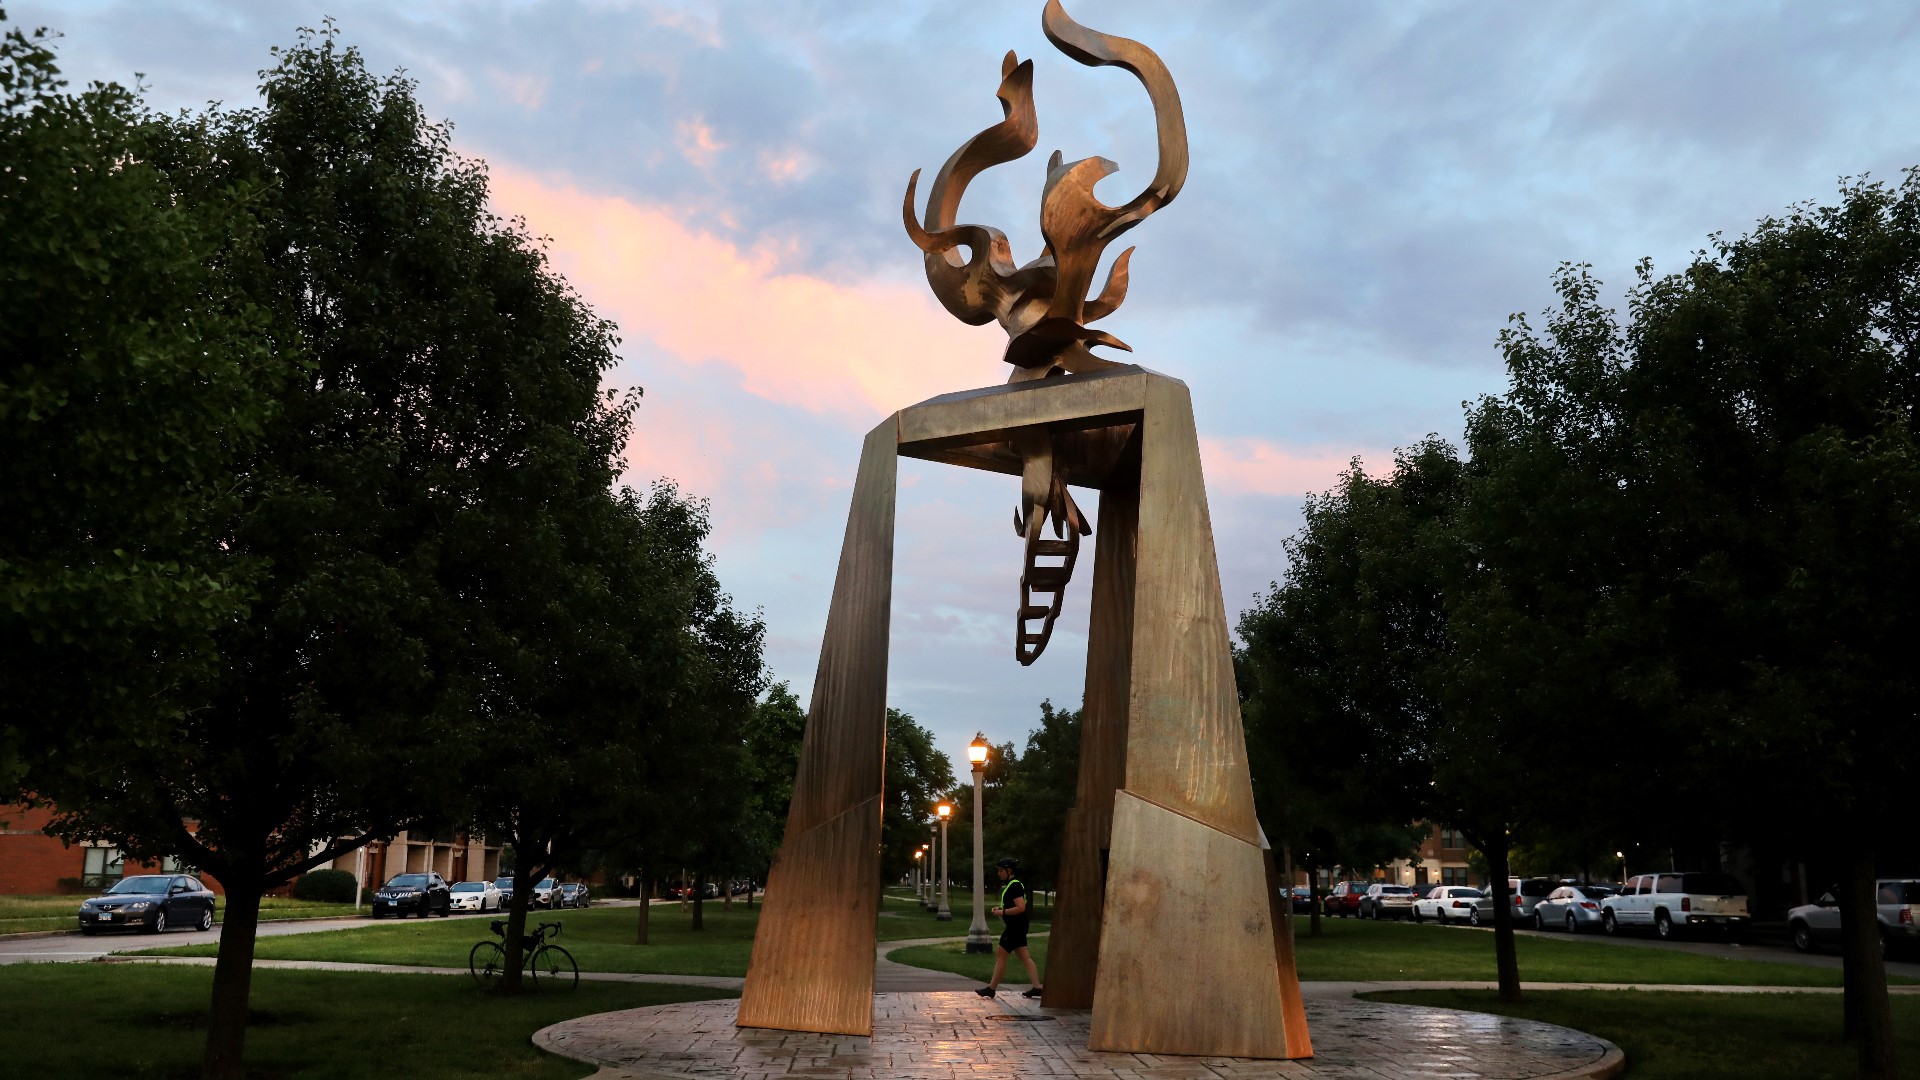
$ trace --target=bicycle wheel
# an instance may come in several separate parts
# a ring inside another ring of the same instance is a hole
[[[527,966],[537,988],[571,990],[577,987],[579,975],[577,964],[567,950],[557,945],[543,945],[534,951]]]
[[[470,973],[481,986],[490,988],[497,985],[505,970],[505,951],[497,942],[483,941],[476,944],[470,952],[469,962]]]

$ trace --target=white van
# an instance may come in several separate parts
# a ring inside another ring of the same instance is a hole
[[[1659,937],[1667,940],[1686,928],[1713,927],[1730,932],[1743,929],[1751,924],[1745,887],[1729,874],[1714,872],[1675,872],[1631,877],[1619,893],[1602,900],[1602,924],[1607,933],[1616,934],[1627,928],[1652,928]]]

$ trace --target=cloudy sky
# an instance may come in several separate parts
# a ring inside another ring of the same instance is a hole
[[[1428,432],[1458,438],[1462,402],[1505,385],[1494,337],[1510,312],[1544,309],[1558,263],[1587,261],[1617,287],[1640,256],[1674,270],[1715,231],[1735,234],[1797,200],[1831,198],[1839,176],[1893,177],[1920,160],[1920,8],[1908,3],[1608,4],[1070,0],[1079,21],[1153,46],[1178,81],[1189,126],[1193,171],[1178,201],[1133,232],[1132,294],[1103,327],[1135,345],[1133,360],[1187,381],[1194,395],[1229,613],[1243,609],[1284,570],[1280,542],[1297,527],[1304,493],[1326,489],[1354,455],[1375,469]],[[1037,201],[1048,152],[1112,158],[1122,167],[1100,190],[1113,203],[1129,198],[1154,168],[1152,115],[1140,86],[1121,71],[1074,65],[1041,36],[1038,0],[717,3],[285,0],[10,0],[12,22],[60,29],[62,66],[73,81],[145,79],[150,103],[167,109],[251,104],[271,47],[330,16],[376,72],[407,71],[430,113],[453,122],[458,150],[489,162],[496,204],[550,238],[555,264],[624,334],[619,383],[646,389],[627,479],[669,477],[712,502],[718,570],[739,605],[765,611],[772,671],[808,696],[860,437],[887,413],[935,394],[1004,381],[999,329],[959,325],[933,302],[898,216],[906,179],[1000,116],[993,94],[1006,49],[1034,59],[1040,148],[976,181],[961,217],[1005,229],[1021,262],[1038,252]],[[1016,480],[903,461],[889,699],[929,724],[954,756],[974,731],[1022,740],[1042,699],[1079,703],[1088,573],[1083,572],[1049,652],[1030,670],[1011,658],[1021,547],[1009,528]]]

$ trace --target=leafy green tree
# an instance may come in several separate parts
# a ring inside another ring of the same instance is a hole
[[[377,837],[450,823],[466,808],[468,768],[487,732],[473,722],[500,678],[497,622],[484,602],[509,586],[486,570],[540,576],[565,550],[523,550],[524,564],[472,557],[503,536],[501,507],[524,507],[532,478],[565,477],[621,436],[620,402],[600,395],[598,376],[614,360],[612,333],[548,269],[539,246],[520,228],[490,215],[483,167],[450,153],[447,129],[424,120],[408,80],[376,77],[329,33],[306,36],[263,75],[264,106],[157,122],[143,159],[165,177],[172,201],[243,217],[208,264],[208,292],[265,314],[276,373],[272,419],[234,472],[236,491],[205,537],[208,547],[247,576],[253,603],[215,634],[218,667],[178,693],[180,719],[127,738],[95,741],[87,772],[48,770],[32,786],[60,808],[63,835],[108,838],[133,855],[176,854],[216,876],[228,894],[206,1047],[208,1076],[240,1075],[258,900],[263,892]],[[555,492],[563,500],[604,482],[604,471]]]
[[[806,710],[784,681],[772,685],[749,717],[745,731],[746,758],[750,777],[743,828],[745,868],[755,880],[763,881],[784,835],[807,719]]]
[[[926,842],[934,806],[943,793],[955,786],[950,757],[935,747],[932,733],[917,723],[909,713],[889,707],[886,722],[887,735],[882,820],[882,882],[898,880],[909,872],[913,864],[913,852]]]
[[[1432,666],[1446,648],[1445,582],[1436,563],[1408,557],[1429,541],[1421,533],[1448,507],[1449,482],[1430,475],[1450,466],[1447,448],[1437,443],[1401,455],[1393,478],[1370,478],[1356,460],[1333,492],[1308,498],[1303,530],[1286,541],[1286,577],[1240,617],[1236,663],[1256,804],[1270,840],[1309,871],[1380,866],[1405,856],[1414,845],[1410,824],[1428,815],[1432,776],[1426,749],[1442,718],[1431,687]],[[1317,905],[1309,929],[1318,932]]]
[[[473,822],[484,834],[509,840],[522,855],[510,906],[504,989],[518,990],[520,940],[535,884],[554,870],[583,863],[597,851],[625,849],[684,856],[701,844],[709,854],[735,832],[737,798],[713,799],[710,793],[745,768],[741,732],[761,685],[761,624],[733,612],[701,547],[710,530],[704,505],[661,483],[644,500],[627,489],[613,495],[588,485],[607,482],[618,461],[617,439],[594,452],[596,465],[528,484],[524,505],[502,504],[496,533],[470,530],[472,566],[492,568],[494,581],[476,594],[486,618],[480,644],[489,678],[477,697],[478,715],[489,736],[469,785]],[[569,475],[578,475],[583,488],[564,499]]]
[[[1067,814],[1075,802],[1078,778],[1082,710],[1057,710],[1049,700],[1041,702],[1039,726],[1028,732],[1024,753],[1005,755],[1004,776],[985,805],[985,834],[990,844],[989,863],[1007,855],[1018,859],[1023,880],[1029,888],[1050,889],[1058,883],[1061,838],[1065,833]],[[967,876],[971,875],[971,835],[966,836]]]
[[[0,14],[0,332],[0,563],[0,783],[0,802],[97,767],[91,740],[141,743],[182,716],[182,688],[215,670],[214,632],[246,611],[256,565],[221,552],[215,523],[233,508],[236,472],[262,433],[285,369],[270,365],[268,321],[261,309],[221,288],[223,249],[255,242],[255,224],[238,208],[249,187],[236,183],[222,200],[180,202],[151,158],[162,132],[132,92],[111,83],[65,93],[47,31],[23,32]]]
[[[1920,540],[1920,459],[1913,434],[1920,384],[1920,178],[1910,171],[1899,185],[1848,182],[1835,206],[1797,206],[1738,240],[1717,239],[1681,273],[1657,279],[1643,262],[1623,329],[1601,307],[1583,273],[1563,275],[1561,290],[1570,321],[1600,329],[1588,335],[1518,336],[1509,349],[1543,372],[1547,391],[1579,400],[1592,411],[1639,529],[1619,544],[1628,569],[1616,586],[1637,600],[1651,652],[1645,695],[1701,748],[1683,779],[1690,805],[1723,804],[1741,832],[1791,836],[1804,850],[1829,852],[1842,873],[1848,1035],[1859,1040],[1861,1076],[1895,1075],[1891,1021],[1877,946],[1872,884],[1879,867],[1912,847],[1900,802],[1917,765],[1907,732],[1920,698],[1907,641],[1914,637],[1915,546]]]

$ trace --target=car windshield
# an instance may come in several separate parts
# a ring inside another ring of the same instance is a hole
[[[108,890],[108,894],[140,894],[144,895],[163,894],[167,892],[171,878],[163,876],[137,876],[124,879]]]
[[[425,875],[417,874],[409,874],[395,877],[388,882],[388,888],[405,887],[419,888],[427,885],[428,879]]]
[[[1484,895],[1477,889],[1466,887],[1455,887],[1449,895],[1456,898],[1480,898]]]
[[[1599,899],[1614,895],[1618,891],[1608,886],[1590,885],[1578,886],[1580,892],[1589,899]]]
[[[462,882],[453,886],[451,891],[464,893],[477,892],[484,892],[485,888],[484,883],[474,882]]]
[[[554,887],[555,883],[554,879],[550,878],[542,880],[537,887],[547,889]]]
[[[1726,895],[1744,895],[1746,890],[1736,879],[1729,875],[1721,873],[1687,873],[1682,875],[1681,892],[1691,894]]]
[[[496,887],[503,891],[511,891],[514,886],[514,878],[504,878],[496,879],[495,883]]]
[[[1411,895],[1413,891],[1410,887],[1400,886],[1383,886],[1380,890],[1380,895]]]

